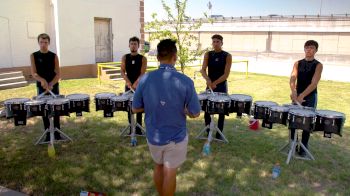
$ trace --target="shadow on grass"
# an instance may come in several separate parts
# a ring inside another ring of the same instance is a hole
[[[144,138],[139,138],[139,146],[130,148],[129,138],[123,138],[119,136],[120,130],[127,126],[127,118],[126,113],[120,112],[116,113],[114,118],[102,118],[102,112],[84,113],[83,118],[69,117],[62,117],[62,130],[72,137],[74,141],[55,145],[57,155],[55,159],[48,159],[46,145],[33,146],[34,141],[41,135],[42,122],[40,118],[32,118],[25,127],[14,127],[11,121],[1,121],[0,154],[0,184],[7,187],[33,195],[76,195],[82,190],[93,190],[107,193],[109,195],[156,195],[152,179],[153,162],[150,156],[146,142]],[[203,115],[196,119],[188,120],[190,139],[188,150],[188,159],[179,170],[177,191],[179,195],[218,195],[295,194],[332,194],[349,195],[350,167],[349,138],[348,140],[349,127],[345,127],[343,137],[335,136],[331,139],[325,139],[318,133],[312,135],[310,141],[310,148],[316,159],[315,161],[305,161],[293,159],[289,165],[285,165],[286,157],[277,150],[288,141],[288,131],[286,127],[281,125],[274,126],[273,130],[263,129],[257,132],[250,131],[247,126],[248,118],[236,119],[234,113],[226,118],[224,133],[229,139],[229,144],[212,143],[212,154],[206,158],[201,155],[201,151],[204,141],[193,139],[203,127]],[[277,180],[271,180],[271,169],[276,162],[281,163],[282,170],[281,175]]]

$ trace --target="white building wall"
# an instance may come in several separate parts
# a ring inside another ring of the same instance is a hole
[[[112,18],[112,31],[114,36],[113,43],[113,61],[119,61],[122,55],[128,52],[128,41],[131,36],[140,36],[140,23],[139,0],[130,0],[126,1],[116,0],[57,0],[58,11],[57,15],[58,19],[58,24],[60,51],[60,57],[61,65],[65,66],[74,65],[95,64],[95,48],[94,25],[94,18]]]
[[[140,0],[129,0],[125,1],[119,0],[0,0],[0,68],[6,68],[28,66],[30,65],[29,55],[39,49],[37,42],[37,35],[44,32],[49,34],[51,38],[50,50],[57,53],[59,56],[61,66],[95,64],[94,17],[112,18],[112,29],[114,37],[113,42],[113,61],[119,61],[122,55],[128,52],[128,41],[130,37],[135,36],[140,37]],[[56,38],[58,42],[56,48]],[[57,22],[55,25],[55,18]]]
[[[53,32],[51,20],[51,9],[49,0],[1,0],[0,3],[0,68],[17,67],[30,65],[29,55],[38,49],[37,40],[37,34],[45,32],[49,34]],[[52,43],[51,49],[56,52],[54,41]]]

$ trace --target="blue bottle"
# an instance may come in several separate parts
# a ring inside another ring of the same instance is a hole
[[[211,144],[207,143],[203,146],[203,151],[202,152],[204,156],[208,156],[210,153],[210,145]]]
[[[272,178],[275,179],[279,177],[281,171],[281,167],[280,167],[279,163],[276,163],[273,168],[272,171]]]
[[[132,138],[131,141],[131,146],[137,146],[137,139],[136,138]]]

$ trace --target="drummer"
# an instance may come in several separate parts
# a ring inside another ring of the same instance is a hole
[[[295,62],[293,68],[290,79],[291,99],[294,103],[299,103],[304,106],[316,108],[317,104],[317,86],[320,80],[323,68],[323,65],[319,61],[315,59],[315,55],[318,50],[318,43],[313,40],[307,40],[304,45],[305,58]],[[307,149],[310,135],[310,131],[303,130],[302,137],[302,143]],[[301,147],[298,152],[302,156],[306,155],[305,151]],[[294,140],[294,134],[295,130],[291,128],[291,139]]]
[[[38,95],[50,91],[57,95],[59,94],[59,86],[60,74],[59,61],[57,55],[48,49],[50,42],[50,36],[44,33],[37,36],[39,37],[37,38],[40,50],[31,54],[30,58],[31,62],[31,73],[34,79],[36,80],[37,92]],[[48,117],[42,116],[45,130],[50,127],[50,122]],[[60,130],[60,117],[55,115],[54,120],[54,127]],[[60,140],[61,138],[59,132],[55,131],[54,134],[55,140]],[[50,134],[48,131],[45,141],[50,141]]]
[[[231,66],[232,62],[232,55],[222,49],[223,43],[223,36],[216,34],[211,37],[213,50],[205,53],[201,71],[202,76],[206,80],[207,88],[211,88],[215,92],[220,92],[227,93],[228,89],[227,88],[227,79],[230,73]],[[223,132],[225,116],[224,114],[219,114],[218,124],[218,128]],[[211,118],[209,113],[205,112],[205,124],[206,126],[210,124]],[[220,134],[218,132],[215,137],[218,139],[222,139]],[[208,72],[206,71],[208,67]]]
[[[137,87],[140,79],[143,74],[145,73],[147,64],[147,58],[142,55],[138,53],[140,42],[139,38],[135,37],[131,37],[129,40],[129,46],[130,52],[129,54],[125,54],[122,58],[121,70],[121,74],[124,79],[126,84],[125,87],[125,91],[129,91],[131,89],[136,90]],[[142,125],[142,113],[137,113],[136,116],[136,120],[138,124]],[[142,132],[139,127],[136,127],[135,133],[140,135],[143,133]],[[130,124],[130,115],[128,112],[128,118]]]

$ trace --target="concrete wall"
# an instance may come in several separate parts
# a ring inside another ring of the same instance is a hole
[[[303,47],[306,40],[312,39],[317,40],[320,46],[317,54],[342,55],[350,55],[350,17],[345,16],[341,17],[305,17],[297,18],[290,17],[272,18],[234,18],[217,20],[212,23],[203,23],[200,29],[193,32],[193,34],[198,36],[200,41],[201,48],[211,47],[211,36],[214,34],[221,34],[224,38],[224,42],[223,49],[229,51],[259,52],[294,53],[303,53]],[[151,48],[155,48],[157,42],[151,42]],[[146,41],[149,36],[148,34],[153,32],[146,32]]]

